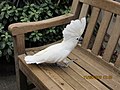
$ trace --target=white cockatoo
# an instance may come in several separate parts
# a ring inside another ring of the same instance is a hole
[[[37,53],[33,55],[29,55],[25,57],[25,62],[28,64],[37,63],[35,64],[48,63],[57,63],[62,62],[66,63],[66,59],[67,57],[76,46],[80,38],[84,31],[86,24],[86,18],[84,17],[82,18],[80,19],[82,20],[76,19],[78,20],[72,20],[70,24],[67,25],[65,29],[64,27],[63,34],[63,41],[60,43],[50,46],[49,47],[45,49],[40,51]]]

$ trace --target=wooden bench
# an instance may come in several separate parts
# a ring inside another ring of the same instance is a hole
[[[14,44],[14,49],[15,59],[17,83],[18,87],[18,90],[27,90],[28,88],[27,79],[28,79],[35,85],[38,90],[86,90],[84,89],[91,90],[119,90],[120,88],[120,73],[119,69],[120,65],[120,54],[114,59],[114,63],[111,63],[111,58],[116,49],[116,46],[118,46],[118,41],[120,37],[120,3],[110,0],[73,0],[72,6],[71,9],[71,13],[46,20],[44,20],[36,22],[18,23],[12,24],[9,26],[9,30],[10,30],[13,36]],[[82,43],[76,47],[68,57],[69,61],[71,59],[75,59],[75,61],[68,66],[70,67],[64,68],[58,67],[50,64],[46,64],[38,65],[35,64],[31,65],[27,65],[24,60],[24,58],[26,54],[25,53],[29,54],[33,54],[42,49],[49,46],[50,45],[46,45],[41,47],[26,49],[25,50],[25,45],[24,34],[30,32],[41,29],[43,29],[68,23],[73,19],[75,19],[83,17],[84,16],[85,16],[89,17],[88,22]],[[95,32],[95,26],[101,10],[103,11],[102,19],[100,23],[99,28],[96,34],[94,36],[93,32]],[[106,33],[109,27],[113,28],[112,29],[112,32],[109,37],[110,38],[106,37]],[[88,11],[90,7],[92,10],[91,14],[88,15]],[[114,22],[111,27],[109,23],[113,22],[114,20]],[[104,46],[104,50],[103,48],[102,46]]]

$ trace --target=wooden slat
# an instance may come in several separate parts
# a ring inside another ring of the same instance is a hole
[[[120,15],[120,9],[119,11],[120,5],[120,3],[112,0],[78,0],[81,2],[94,6],[104,10],[109,11],[113,13],[118,14]],[[113,9],[113,7],[114,7],[114,8]]]
[[[47,66],[49,65],[41,66],[43,65],[39,65],[39,69],[40,67],[44,73],[45,72],[57,85],[61,87],[62,90],[75,90],[67,83],[57,74],[49,67]]]
[[[98,62],[98,66],[99,64],[103,66],[105,67],[103,68],[105,68],[111,72],[119,76],[120,76],[120,70],[119,70],[112,65],[107,62],[104,60],[103,60],[101,56],[93,54],[92,52],[91,54],[91,50],[87,49],[87,50],[81,47],[81,45],[78,45],[77,49],[80,50],[81,53],[86,54],[84,55],[88,57],[93,59],[91,60],[94,60],[97,64]]]
[[[30,78],[30,80],[38,87],[43,89],[41,90],[63,90],[49,77],[36,65],[27,65],[24,60],[25,55],[20,55],[19,58],[20,62],[19,60],[19,66],[20,68],[26,76]]]
[[[117,59],[115,63],[115,66],[119,68],[120,66],[120,54],[119,54]]]
[[[100,79],[98,78],[100,81],[103,82],[104,84],[107,85],[107,87],[109,87],[109,90],[111,87],[112,89],[117,90],[117,88],[120,88],[120,83],[117,82],[116,80],[112,79],[114,77],[112,76],[112,78],[108,79],[104,79],[103,76],[106,76],[107,75],[107,76],[110,75],[111,76],[111,74],[107,74],[100,71],[99,69],[96,69],[96,66],[95,63],[92,63],[89,61],[90,59],[89,57],[86,57],[85,56],[83,57],[83,56],[82,57],[80,53],[73,52],[75,56],[72,56],[72,57],[76,57],[76,59],[80,59],[75,61],[78,64],[82,67],[87,71],[93,75],[95,76],[102,76],[102,79]],[[82,60],[80,60],[81,58]],[[78,56],[76,57],[76,56]],[[77,58],[78,57],[78,58]]]
[[[82,7],[82,3],[79,3],[79,0],[73,0],[72,4],[71,11],[70,13],[74,14],[74,19],[77,19],[79,17],[79,13],[80,13]]]
[[[76,73],[77,71],[76,72],[69,67],[66,68],[62,68],[67,74],[70,75],[73,79],[75,79],[79,84],[81,84],[83,87],[85,87],[86,89],[90,89],[90,90],[99,90],[97,88],[87,81],[84,77],[85,77],[78,74],[80,72]],[[74,64],[73,62],[72,64]],[[76,67],[76,65],[74,65]],[[73,65],[72,66],[73,66]],[[80,67],[79,67],[80,68]],[[81,72],[80,73],[81,73]]]
[[[72,78],[71,77],[70,75],[69,75],[61,69],[59,67],[55,67],[51,66],[52,70],[53,70],[63,79],[70,85],[72,86],[70,87],[72,87],[76,90],[80,90],[78,89],[82,90],[86,90],[84,87],[75,80]]]
[[[85,4],[83,4],[80,14],[79,19],[83,18],[81,17],[86,17],[89,7],[89,5]]]
[[[109,25],[112,14],[112,13],[105,11],[104,10],[104,15],[101,23],[96,37],[92,50],[92,51],[94,54],[98,54],[99,51],[104,38],[105,34],[107,30],[108,26]]]
[[[94,27],[96,23],[100,10],[100,9],[94,7],[91,15],[89,23],[87,27],[87,28],[83,41],[82,46],[83,48],[87,48],[90,40],[93,33]]]
[[[76,63],[80,65],[83,69],[86,69],[84,70],[90,73],[90,74],[95,76],[97,77],[98,76],[103,76],[103,74],[99,73],[98,72],[94,67],[90,67],[92,66],[90,65],[85,62],[81,60],[80,62],[79,58],[80,59],[78,56],[77,58],[75,54],[71,54],[70,57],[74,57],[75,58],[79,60],[77,61],[75,61]],[[110,83],[112,81],[108,81],[107,79],[107,83]],[[111,88],[107,85],[106,89],[108,86],[109,90]],[[114,86],[112,87],[115,87],[112,83],[110,84]],[[91,74],[91,73],[92,73],[93,74]],[[101,79],[100,78],[100,80],[101,80]],[[103,83],[103,85],[104,85],[104,84]]]
[[[111,67],[113,67],[115,66],[109,67],[110,65],[109,64],[107,65],[104,63],[99,62],[103,60],[99,58],[99,59],[91,55],[95,55],[90,53],[88,55],[87,53],[83,51],[84,50],[79,47],[77,47],[73,50],[73,54],[75,52],[79,52],[79,56],[84,59],[81,60],[84,60],[88,63],[90,64],[94,67],[99,71],[103,73],[109,75],[107,74],[112,75],[113,79],[118,82],[120,83],[120,78],[119,77],[120,75],[118,75],[114,72],[112,72],[112,70],[116,71]],[[116,72],[118,72],[117,70]],[[87,52],[88,52],[88,51],[87,50]],[[90,56],[91,56],[91,57],[90,58]],[[89,59],[88,60],[88,58],[89,58]],[[108,65],[109,65],[109,66],[108,67]]]
[[[103,59],[105,59],[108,63],[109,61],[110,60],[116,45],[118,42],[118,41],[120,34],[120,16],[117,16],[114,29],[113,30],[109,40],[107,46],[103,55]]]
[[[108,90],[108,88],[106,87],[101,83],[97,80],[95,79],[86,79],[85,76],[91,76],[92,78],[92,75],[91,75],[84,70],[82,68],[75,64],[70,64],[69,67],[74,70],[74,71],[85,79],[87,80],[85,81],[87,81],[95,87],[100,90]],[[75,57],[71,56],[72,52],[70,55],[70,57],[74,58]],[[89,87],[89,84],[87,84],[88,86]],[[90,88],[88,88],[88,89],[89,89]]]

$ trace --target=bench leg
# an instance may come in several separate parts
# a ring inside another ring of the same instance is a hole
[[[17,70],[20,72],[16,72],[16,77],[18,90],[28,90],[27,85],[28,87],[27,82],[27,78],[23,73],[21,70]]]

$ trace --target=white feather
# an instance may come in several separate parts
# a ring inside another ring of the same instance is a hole
[[[66,58],[75,47],[76,46],[78,42],[77,38],[81,38],[79,37],[83,34],[86,24],[86,19],[85,17],[80,20],[78,19],[76,20],[72,20],[70,24],[69,23],[63,31],[63,40],[62,42],[51,46],[43,50],[42,50],[35,54],[30,56],[26,56],[25,59],[26,63],[28,64],[37,63],[35,64],[46,63],[54,63],[63,61],[65,58],[66,60]]]

